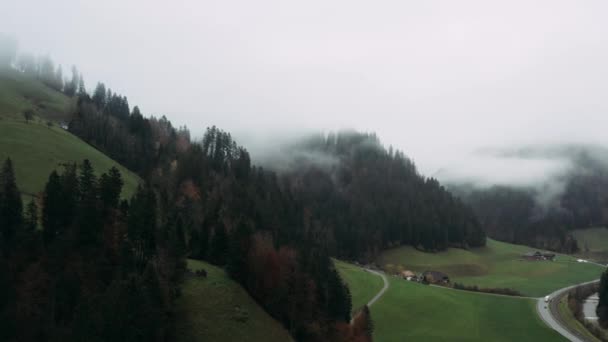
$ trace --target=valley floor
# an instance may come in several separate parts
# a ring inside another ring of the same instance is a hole
[[[564,340],[558,333],[548,327],[541,321],[536,312],[534,299],[499,296],[468,292],[429,286],[407,281],[396,277],[389,277],[390,285],[388,291],[370,308],[374,325],[374,341],[397,341],[412,340],[435,341],[559,341]],[[355,266],[337,262],[337,266],[350,288],[357,288],[361,286],[360,280],[370,283],[374,277],[380,279],[378,276]],[[369,300],[369,294],[356,289],[353,293],[353,302],[364,302]]]
[[[446,273],[452,282],[488,287],[510,288],[519,291],[525,296],[540,297],[567,286],[599,278],[603,268],[597,265],[588,263],[578,263],[574,257],[563,255],[557,255],[555,261],[526,261],[522,259],[522,254],[536,250],[530,247],[506,243],[488,239],[486,247],[468,250],[451,248],[446,251],[437,253],[424,253],[409,246],[405,246],[385,251],[378,259],[377,263],[384,269],[388,271],[403,269],[421,272],[428,270],[440,271]]]

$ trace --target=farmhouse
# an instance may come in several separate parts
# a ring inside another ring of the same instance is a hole
[[[449,277],[445,274],[441,272],[437,271],[425,271],[422,275],[422,280],[429,283],[434,284],[446,284],[450,282]]]
[[[409,281],[414,280],[416,280],[416,275],[414,272],[407,270],[403,271],[402,271],[400,275],[403,279],[405,279]]]
[[[555,257],[555,254],[546,252],[543,253],[539,251],[533,251],[526,253],[522,256],[524,260],[537,261],[548,260],[553,261]]]

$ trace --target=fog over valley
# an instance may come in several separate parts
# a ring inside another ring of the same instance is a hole
[[[3,31],[18,38],[20,50],[50,55],[67,70],[75,63],[83,73],[89,89],[100,79],[115,91],[128,95],[131,104],[138,104],[145,114],[166,115],[175,123],[188,125],[194,136],[200,136],[204,128],[214,124],[233,133],[246,146],[250,145],[255,159],[257,146],[277,144],[271,137],[344,129],[376,132],[384,144],[406,151],[424,174],[453,179],[480,178],[483,183],[528,182],[568,167],[568,161],[504,159],[477,153],[479,149],[558,143],[606,144],[607,101],[603,87],[607,78],[608,28],[604,21],[608,3],[593,0],[582,5],[567,1],[511,2],[493,5],[485,1],[370,2],[360,1],[309,1],[299,4],[287,4],[281,1],[180,1],[174,4],[152,1],[107,1],[100,3],[60,0],[52,3],[28,0],[5,2],[0,13]]]
[[[216,341],[313,342],[454,341],[608,341],[608,1],[395,0],[256,0],[104,0],[8,0],[0,2],[0,341],[145,341],[168,342]]]

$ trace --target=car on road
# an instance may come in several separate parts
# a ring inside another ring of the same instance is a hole
[[[545,303],[549,303],[551,299],[549,295],[546,295],[544,299]]]

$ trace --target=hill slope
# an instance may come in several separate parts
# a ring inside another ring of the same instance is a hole
[[[74,105],[74,100],[48,87],[41,82],[29,76],[13,70],[3,70],[0,73],[0,117],[5,118],[21,119],[22,112],[26,109],[31,109],[35,111],[37,115],[46,119],[58,122],[68,120],[69,108]]]
[[[591,228],[571,231],[577,241],[581,250],[577,255],[587,259],[593,260],[600,263],[608,263],[608,229],[603,227],[599,227],[595,228]]]
[[[388,250],[382,253],[378,260],[378,264],[384,268],[393,266],[420,272],[427,270],[442,271],[449,275],[451,280],[469,285],[477,285],[483,287],[508,287],[519,291],[528,296],[543,296],[557,289],[582,282],[599,278],[603,269],[597,265],[577,263],[574,258],[563,255],[558,255],[555,261],[523,261],[521,255],[534,249],[529,247],[510,244],[488,239],[486,247],[472,249],[468,250],[451,248],[444,252],[434,253],[425,253],[408,246]]]
[[[62,94],[47,87],[38,81],[24,76],[16,72],[0,73],[0,161],[4,161],[8,156],[12,159],[15,167],[17,182],[21,192],[26,196],[32,196],[42,191],[50,173],[56,169],[61,169],[62,164],[75,162],[79,163],[86,159],[90,160],[98,175],[115,166],[120,170],[123,177],[124,185],[122,197],[127,198],[131,196],[140,181],[139,177],[85,142],[54,124],[51,128],[44,122],[47,120],[60,121],[67,118],[67,111],[72,100]],[[27,108],[34,109],[38,115],[43,115],[27,124],[20,114]]]
[[[283,342],[292,340],[287,331],[276,321],[265,312],[245,291],[240,285],[229,278],[222,269],[200,261],[188,260],[188,268],[192,270],[205,269],[208,274],[207,278],[193,276],[186,280],[182,288],[182,296],[178,299],[176,307],[177,324],[176,329],[177,341],[271,341]]]

